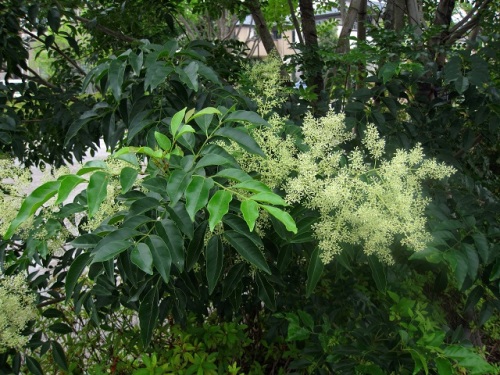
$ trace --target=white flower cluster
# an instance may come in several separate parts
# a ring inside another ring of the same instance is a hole
[[[4,276],[0,275],[0,354],[10,348],[20,349],[28,342],[28,337],[21,334],[29,321],[37,318],[34,295],[30,293],[28,286],[23,276],[19,274],[14,276]]]

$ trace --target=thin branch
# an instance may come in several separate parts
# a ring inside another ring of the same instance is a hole
[[[38,308],[42,308],[51,305],[56,304],[65,300],[65,297],[58,297],[60,298],[56,298],[37,304],[36,307]]]
[[[463,19],[462,19],[449,30],[450,34],[454,33],[455,32],[460,28],[474,16],[478,15],[477,14],[476,12],[478,12],[488,4],[491,0],[484,0],[480,3],[475,5],[466,15]]]
[[[25,79],[36,81],[44,85],[53,89],[57,89],[63,91],[61,88],[49,82],[40,76],[36,71],[32,69],[29,66],[25,68],[34,76],[23,75]]]
[[[288,0],[288,4],[290,9],[290,13],[292,21],[293,24],[299,40],[300,44],[304,45],[304,41],[302,35],[300,27],[300,25],[295,14],[295,9],[294,11],[292,0]]]
[[[107,27],[98,23],[95,23],[95,25],[91,26],[97,30],[121,40],[129,43],[138,42],[139,40],[135,38],[129,36],[122,33],[121,32],[110,29]],[[77,20],[83,23],[89,28],[91,28],[92,27],[88,25],[95,22],[75,14],[72,16]]]

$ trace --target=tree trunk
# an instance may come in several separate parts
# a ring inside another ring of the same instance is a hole
[[[263,13],[261,7],[260,0],[248,0],[244,3],[250,12],[255,22],[256,30],[263,44],[267,54],[269,54],[276,50],[276,47],[270,31],[268,27]]]
[[[344,24],[343,25],[339,36],[339,40],[337,50],[337,52],[341,53],[345,53],[349,51],[350,47],[350,43],[349,38],[356,20],[360,11],[362,0],[352,0],[349,7]]]
[[[409,24],[415,27],[415,32],[418,36],[422,34],[422,28],[424,24],[423,12],[421,3],[417,0],[406,0],[406,6],[409,20]]]
[[[434,26],[442,26],[442,31],[437,35],[431,39],[431,51],[435,53],[435,60],[440,70],[443,67],[446,61],[446,54],[439,51],[440,47],[448,37],[452,14],[455,6],[455,0],[440,0],[435,16],[434,21]]]
[[[288,0],[288,4],[290,9],[290,14],[292,22],[300,44],[304,44],[304,40],[303,39],[301,30],[300,25],[295,14],[295,9],[294,9],[292,0]]]
[[[326,110],[322,106],[322,99],[324,87],[323,76],[323,62],[318,52],[319,47],[317,33],[314,7],[313,6],[313,0],[299,0],[299,5],[301,16],[301,22],[304,40],[303,61],[303,69],[307,85],[314,88],[314,92],[317,96],[317,98],[312,104],[314,112],[319,115],[326,113]]]
[[[357,37],[359,42],[366,42],[366,24],[367,4],[367,0],[362,0],[360,6],[357,24],[358,24],[357,33]],[[361,88],[363,85],[363,80],[365,75],[366,67],[363,63],[358,63],[358,72],[357,89]]]

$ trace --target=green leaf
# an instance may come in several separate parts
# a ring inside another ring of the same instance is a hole
[[[171,120],[170,125],[170,130],[173,137],[175,138],[177,134],[177,132],[182,123],[182,121],[185,115],[187,108],[185,108],[180,111],[174,114],[174,115]]]
[[[248,199],[241,202],[240,209],[243,215],[243,217],[248,226],[249,230],[253,231],[255,224],[256,221],[259,215],[259,205],[254,201],[250,199]]]
[[[204,221],[195,229],[193,238],[190,242],[187,249],[186,262],[185,268],[189,273],[194,266],[198,261],[200,255],[202,251],[204,243],[204,239],[208,223],[207,221]]]
[[[178,132],[175,137],[175,140],[177,140],[181,137],[187,133],[195,133],[195,131],[193,127],[189,125],[183,124],[178,130]]]
[[[181,232],[191,240],[194,234],[194,226],[192,222],[186,209],[186,206],[184,202],[179,201],[177,204],[172,207],[168,206],[166,208],[168,212],[170,219],[172,219]]]
[[[262,209],[263,208],[279,221],[284,224],[287,230],[295,234],[297,234],[297,228],[295,223],[294,220],[291,215],[284,211],[280,209],[270,206],[265,205],[261,205]]]
[[[115,258],[117,255],[126,250],[132,245],[131,242],[124,240],[113,241],[108,243],[104,246],[100,247],[99,249],[92,253],[93,257],[91,263],[91,264],[99,262],[104,262],[111,259]]]
[[[43,371],[39,363],[35,358],[28,356],[26,356],[26,365],[31,374],[36,375],[43,375]]]
[[[165,151],[170,151],[172,144],[169,138],[165,135],[159,132],[155,131],[154,134],[154,135],[159,147]]]
[[[487,61],[482,58],[479,54],[475,54],[470,57],[471,65],[471,69],[467,76],[469,79],[470,83],[480,87],[489,82],[490,80],[489,66]]]
[[[457,287],[460,291],[463,285],[468,272],[468,261],[467,256],[459,251],[454,250],[454,251],[445,252],[444,256],[450,265],[450,269],[454,270]]]
[[[57,34],[59,30],[61,22],[61,15],[59,10],[57,7],[53,7],[49,9],[47,16],[47,22],[52,30],[53,32]]]
[[[180,231],[175,224],[171,219],[167,218],[156,222],[155,226],[157,233],[163,240],[167,246],[168,249],[171,256],[172,262],[178,269],[182,273],[184,269],[185,260],[184,257],[184,241]]]
[[[188,86],[189,87],[195,91],[198,91],[198,65],[196,61],[192,61],[182,70],[185,72],[188,79],[187,81],[184,81],[182,76],[181,75],[181,80],[183,80]]]
[[[264,302],[265,306],[271,310],[271,311],[275,311],[276,309],[275,291],[274,289],[265,276],[262,273],[258,272],[255,274],[257,285],[259,298]]]
[[[379,291],[385,293],[387,286],[387,278],[385,266],[379,261],[377,257],[373,256],[368,256],[368,263],[372,272],[372,276],[376,286]]]
[[[230,269],[225,278],[223,284],[222,299],[224,300],[228,298],[229,296],[236,288],[241,281],[243,277],[247,272],[246,267],[247,267],[245,262],[241,262],[236,264]]]
[[[153,274],[153,268],[152,270],[153,262],[153,258],[150,250],[148,246],[144,243],[138,243],[132,250],[130,259],[132,263],[134,263],[140,269],[144,272],[151,275]]]
[[[461,67],[462,63],[460,57],[458,56],[452,56],[448,61],[444,67],[443,72],[444,70],[444,75],[445,83],[449,83],[455,81],[461,77],[462,77]]]
[[[184,193],[187,187],[190,182],[191,175],[180,169],[175,169],[177,170],[173,171],[169,178],[167,186],[167,193],[170,198],[170,205],[172,206],[176,204],[180,200]]]
[[[399,70],[399,62],[386,62],[380,69],[378,75],[379,78],[381,78],[384,84],[391,80],[394,75],[398,74]]]
[[[463,93],[468,89],[469,85],[469,81],[467,77],[460,75],[455,81],[455,88],[459,94],[462,94]]]
[[[129,61],[130,64],[136,76],[139,76],[143,65],[144,57],[143,51],[142,50],[139,54],[135,54],[132,50],[128,57]]]
[[[232,161],[220,155],[214,154],[209,154],[204,156],[200,159],[196,165],[196,169],[197,169],[203,168],[208,166],[229,165],[233,165]]]
[[[234,230],[224,231],[224,236],[235,250],[245,259],[259,269],[269,274],[271,274],[269,267],[261,251],[253,241],[246,236]]]
[[[64,350],[61,345],[57,342],[55,341],[51,341],[52,353],[54,361],[59,367],[61,369],[64,371],[69,371],[68,364]]]
[[[84,182],[87,181],[83,178],[73,174],[69,174],[71,175],[66,175],[60,178],[59,177],[60,185],[58,191],[58,195],[55,204],[57,205],[63,203],[69,196],[75,187]]]
[[[222,218],[229,210],[229,204],[232,199],[232,194],[225,190],[218,190],[212,197],[208,203],[207,208],[209,215],[209,227],[212,232],[217,224],[221,222]]]
[[[67,324],[61,322],[57,322],[49,326],[48,328],[53,332],[64,335],[64,334],[68,334],[73,333],[73,331],[71,327]]]
[[[272,193],[272,190],[265,184],[260,181],[252,179],[253,180],[246,180],[237,184],[232,186],[232,188],[236,188],[245,190],[250,191],[254,193]]]
[[[209,193],[214,184],[212,179],[208,179],[204,177],[195,175],[196,176],[192,176],[191,180],[185,191],[186,201],[186,210],[189,215],[190,219],[194,222],[196,213],[202,208],[206,206],[209,197]]]
[[[307,272],[306,295],[306,297],[310,297],[320,278],[324,268],[324,266],[320,258],[320,249],[316,248],[313,252],[309,261]]]
[[[467,258],[467,262],[468,266],[467,273],[471,279],[471,280],[475,280],[478,274],[479,264],[479,259],[478,255],[474,246],[466,243],[462,243],[461,250],[461,251],[465,256]]]
[[[166,81],[167,76],[172,72],[173,72],[173,68],[166,65],[166,63],[161,61],[157,61],[147,67],[145,75],[144,86],[144,91],[151,91],[153,90],[162,83]]]
[[[70,299],[74,289],[77,284],[80,277],[83,271],[88,265],[90,262],[90,253],[84,253],[76,257],[69,268],[64,285],[65,286],[66,300],[67,303]]]
[[[223,127],[219,129],[215,132],[215,135],[227,138],[237,143],[245,150],[250,153],[255,154],[261,156],[265,158],[266,156],[260,147],[252,136],[248,134],[245,128],[240,127],[240,128]]]
[[[132,218],[131,217],[143,214],[143,213],[158,209],[162,205],[158,199],[151,197],[147,196],[138,199],[133,202],[130,206],[128,210],[128,217]]]
[[[116,101],[119,102],[121,98],[122,88],[124,77],[126,62],[119,59],[115,59],[111,61],[109,66],[108,77],[108,84]]]
[[[242,170],[241,169],[233,168],[229,168],[221,170],[216,174],[213,177],[227,178],[225,179],[233,180],[239,182],[247,181],[249,180],[253,180],[252,177]]]
[[[71,240],[70,245],[76,248],[85,249],[89,248],[93,248],[103,239],[99,236],[94,234],[88,233],[89,234],[84,234],[76,238],[72,241]]]
[[[224,251],[222,243],[219,236],[213,236],[209,241],[206,247],[205,253],[206,265],[206,273],[208,284],[209,294],[211,295],[214,290],[221,275],[223,266],[223,261]]]
[[[157,326],[159,314],[159,303],[158,288],[153,287],[146,295],[140,303],[139,310],[139,320],[141,341],[144,348],[148,347],[151,341],[153,334],[154,330]]]
[[[190,121],[200,117],[203,116],[216,114],[220,116],[222,113],[217,109],[213,107],[206,107],[199,111],[193,114],[193,115],[186,119],[186,123],[190,122]]]
[[[4,240],[10,239],[19,226],[27,219],[31,216],[46,202],[56,194],[60,186],[61,181],[50,181],[40,186],[27,196],[23,202],[15,219],[11,223],[3,237]]]
[[[270,126],[269,123],[256,113],[249,111],[240,110],[232,113],[227,116],[223,121],[223,123],[228,122],[248,122],[254,125]]]
[[[87,188],[87,198],[89,217],[93,217],[97,212],[102,202],[106,199],[107,193],[107,186],[109,178],[108,174],[102,171],[96,171],[90,178],[89,184]]]
[[[449,360],[445,358],[443,358],[439,357],[435,359],[436,365],[438,371],[438,375],[453,375],[453,369],[451,364]]]
[[[133,186],[136,180],[138,175],[138,171],[136,169],[129,167],[125,167],[121,170],[120,175],[120,184],[122,188],[121,193],[125,193],[130,190]]]
[[[483,262],[483,263],[487,264],[489,259],[489,243],[484,233],[479,232],[472,235],[477,251],[481,258]]]
[[[283,198],[278,195],[274,193],[262,192],[264,193],[260,193],[250,196],[249,199],[250,199],[261,202],[277,205],[287,206],[287,204]]]
[[[151,251],[153,258],[153,264],[160,274],[167,285],[169,282],[170,273],[172,261],[172,257],[168,248],[162,238],[156,235],[150,235],[148,239],[148,245]]]

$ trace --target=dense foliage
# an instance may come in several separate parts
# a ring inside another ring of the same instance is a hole
[[[360,40],[345,53],[333,53],[328,44],[297,46],[303,51],[286,67],[276,55],[252,64],[244,60],[238,42],[188,39],[182,29],[199,18],[203,20],[256,9],[256,2],[248,0],[232,8],[224,2],[166,1],[135,17],[147,1],[119,4],[112,1],[81,3],[10,2],[0,6],[0,64],[9,78],[30,76],[29,82],[1,84],[0,90],[0,235],[0,374],[22,373],[111,374],[434,374],[488,374],[499,373],[500,243],[498,168],[499,156],[498,34],[492,25],[474,39],[449,45],[435,41],[443,30],[430,28],[418,34],[414,27],[395,29],[371,23],[369,40]],[[31,33],[42,58],[52,62],[50,77],[30,69],[20,31]],[[322,71],[325,86],[292,88],[284,71],[301,66],[307,79]],[[271,1],[263,8],[269,20],[283,21],[288,2]],[[96,150],[102,140],[110,155],[104,160],[92,160],[76,165],[89,150]],[[48,164],[40,186],[32,187],[27,166]],[[487,11],[480,16],[495,21],[496,14]]]

